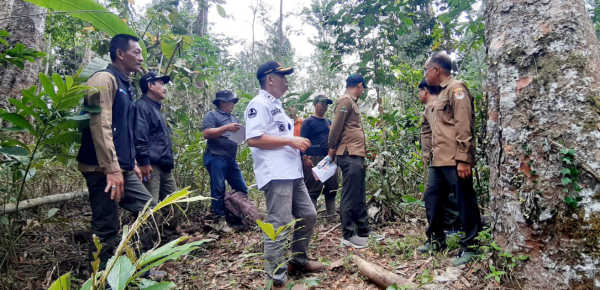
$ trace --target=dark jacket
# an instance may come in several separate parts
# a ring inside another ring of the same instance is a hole
[[[136,111],[133,101],[133,90],[129,78],[116,67],[109,65],[106,69],[96,72],[107,72],[114,76],[118,87],[116,88],[112,107],[112,119],[111,123],[112,139],[119,165],[121,170],[129,171],[133,170],[135,165],[134,128],[135,115]],[[77,158],[80,163],[93,166],[99,165],[96,149],[94,143],[95,138],[103,138],[103,136],[93,136],[89,127],[82,130],[82,143]],[[83,103],[88,106],[87,99]]]
[[[152,165],[158,166],[164,171],[171,171],[174,167],[172,145],[170,137],[170,129],[161,113],[161,103],[153,100],[144,95],[136,103],[136,108],[137,114],[136,118],[135,139],[136,158],[139,166]]]

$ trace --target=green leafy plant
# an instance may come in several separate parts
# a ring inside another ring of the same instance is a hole
[[[22,43],[18,43],[13,47],[11,49],[9,43],[4,39],[10,37],[10,33],[5,30],[0,30],[0,43],[7,48],[3,53],[0,53],[0,67],[5,67],[9,64],[12,64],[16,66],[20,69],[24,69],[25,61],[33,62],[37,59],[42,57],[47,54],[40,52],[30,48],[26,48]]]
[[[95,1],[91,0],[24,0],[36,5],[56,11],[68,11],[68,14],[76,18],[78,18],[90,23],[95,27],[105,32],[111,36],[118,34],[128,34],[138,36],[136,32],[131,29],[128,24],[119,17],[108,10],[103,6]],[[147,53],[146,48],[143,42],[139,42],[142,49],[143,58],[147,59]]]
[[[491,273],[486,276],[485,279],[495,278],[496,282],[500,283],[501,280],[500,279],[501,276],[507,274],[505,273],[507,272],[495,270],[497,269],[490,263],[489,266]]]
[[[150,201],[131,226],[124,226],[121,241],[116,250],[114,255],[108,262],[104,271],[100,271],[98,255],[102,247],[98,238],[94,236],[97,251],[94,255],[95,259],[92,263],[93,272],[92,277],[83,284],[80,290],[103,289],[108,284],[113,290],[123,290],[130,286],[135,286],[139,289],[170,289],[177,286],[172,282],[155,282],[140,278],[142,274],[153,268],[161,265],[167,261],[176,259],[197,249],[203,244],[213,240],[208,239],[192,242],[182,245],[178,245],[188,237],[176,239],[165,245],[142,254],[140,257],[136,257],[132,240],[144,224],[163,208],[181,203],[186,203],[211,199],[203,196],[186,197],[192,193],[187,187],[170,195],[153,208],[149,207]],[[48,290],[68,289],[70,288],[51,288],[57,285],[70,285],[70,274],[67,273],[54,282]]]
[[[564,187],[563,191],[566,193],[565,202],[568,208],[574,209],[578,207],[578,205],[582,198],[579,194],[583,188],[579,184],[579,172],[577,168],[576,151],[573,149],[561,149],[559,153],[560,153],[563,166],[561,171],[562,177],[561,182]]]
[[[57,74],[53,74],[51,78],[43,74],[39,74],[43,90],[36,94],[37,86],[22,90],[22,99],[12,98],[8,100],[15,108],[15,112],[5,112],[0,114],[0,119],[13,125],[6,129],[10,134],[0,136],[0,154],[6,158],[0,162],[4,169],[0,174],[8,174],[6,180],[11,181],[4,185],[5,196],[4,204],[15,202],[15,219],[6,219],[8,223],[1,223],[7,228],[0,237],[4,256],[1,265],[7,260],[15,258],[15,248],[21,235],[15,235],[16,225],[12,222],[17,220],[19,212],[19,203],[23,200],[26,184],[36,173],[36,169],[41,167],[48,160],[54,158],[65,161],[74,157],[69,152],[72,144],[79,143],[81,138],[78,129],[89,126],[89,115],[72,115],[80,103],[86,90],[93,88],[76,84],[73,77],[67,75],[64,79]],[[27,145],[17,137],[28,133],[33,139],[33,145]],[[54,154],[42,155],[41,152],[50,153],[42,149],[52,149],[59,151]]]

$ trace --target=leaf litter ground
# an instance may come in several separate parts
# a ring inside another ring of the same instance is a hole
[[[483,280],[482,266],[480,262],[456,268],[450,266],[450,261],[456,254],[456,250],[431,256],[418,254],[413,249],[423,243],[426,222],[422,210],[414,210],[414,216],[406,215],[404,221],[373,225],[374,230],[386,235],[385,241],[378,243],[372,240],[369,248],[358,250],[340,246],[341,231],[339,221],[320,213],[310,246],[310,259],[319,260],[326,265],[326,269],[319,273],[290,278],[294,281],[305,279],[318,279],[319,285],[310,289],[381,289],[360,273],[352,261],[352,255],[356,255],[420,285],[420,289],[504,289],[492,280]],[[264,286],[262,251],[262,236],[258,229],[248,232],[223,233],[215,229],[203,216],[204,209],[198,208],[188,210],[188,219],[180,225],[180,232],[194,240],[210,238],[216,240],[177,261],[172,261],[162,265],[160,269],[169,272],[169,279],[177,284],[179,289],[257,289]],[[0,279],[0,289],[45,289],[59,276],[70,271],[75,280],[73,284],[80,285],[88,278],[87,250],[89,238],[89,222],[91,217],[87,200],[81,199],[68,205],[64,204],[57,216],[24,234],[19,258]],[[131,216],[123,213],[123,223],[131,222]]]

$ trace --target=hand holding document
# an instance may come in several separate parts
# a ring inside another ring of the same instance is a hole
[[[322,182],[324,182],[330,178],[335,174],[336,174],[337,169],[337,165],[334,163],[329,163],[319,168],[319,166],[315,166],[312,170],[313,174],[314,175],[316,180],[318,180]]]
[[[229,137],[230,140],[237,143],[238,144],[240,144],[245,140],[246,136],[246,131],[244,126],[240,125],[239,126],[239,130],[235,132],[231,132],[230,136]]]

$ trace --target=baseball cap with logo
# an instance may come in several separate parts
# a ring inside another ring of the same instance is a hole
[[[161,80],[166,84],[170,82],[170,76],[158,76],[156,73],[150,72],[141,77],[139,83],[140,87],[142,90],[142,92],[147,92],[148,90],[148,83],[158,80]]]
[[[258,80],[259,79],[271,73],[276,73],[282,75],[287,75],[292,74],[294,70],[292,67],[286,68],[283,67],[279,62],[275,61],[269,61],[259,66],[256,76]]]
[[[326,95],[320,95],[316,96],[313,103],[315,104],[320,103],[318,102],[324,103],[328,105],[333,104],[333,101],[325,96]]]
[[[346,80],[347,85],[351,84],[354,85],[361,83],[363,84],[363,88],[367,88],[365,81],[365,80],[362,75],[358,73],[353,73],[355,74],[351,74]]]

